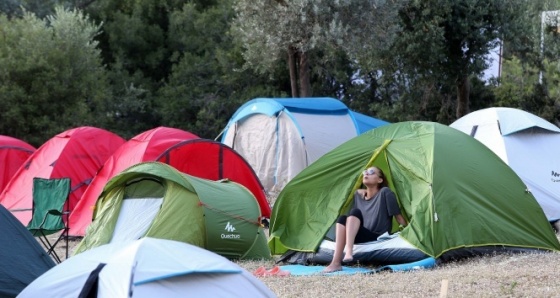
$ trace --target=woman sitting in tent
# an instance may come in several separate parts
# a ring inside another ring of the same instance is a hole
[[[363,172],[363,185],[367,188],[355,190],[353,207],[347,215],[342,215],[338,218],[336,226],[336,245],[332,261],[324,270],[325,273],[333,272],[342,270],[342,263],[353,263],[353,249],[354,243],[363,243],[377,240],[378,237],[386,232],[391,232],[393,216],[402,227],[406,226],[406,221],[402,215],[394,193],[388,186],[383,172],[378,167],[371,167]]]

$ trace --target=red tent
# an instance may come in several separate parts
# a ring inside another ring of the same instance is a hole
[[[19,139],[7,136],[0,135],[0,194],[10,180],[15,174],[20,167],[36,149],[29,144]]]
[[[262,216],[266,218],[270,217],[271,210],[265,194],[264,188],[253,169],[245,159],[230,147],[219,142],[203,139],[183,141],[182,142],[168,149],[159,156],[156,160],[170,165],[182,172],[194,176],[212,180],[228,179],[243,185],[251,191],[257,200],[260,206]]]
[[[117,150],[105,163],[93,180],[69,218],[70,235],[77,236],[84,236],[87,226],[91,223],[93,216],[93,207],[107,182],[113,177],[129,167],[138,163],[148,161],[153,161],[167,149],[172,146],[186,140],[198,139],[198,136],[186,131],[174,128],[162,127],[158,127],[142,133],[134,137]]]
[[[37,177],[49,179],[67,177],[71,178],[70,210],[74,209],[88,185],[100,168],[116,149],[125,143],[124,139],[113,133],[99,128],[91,127],[78,127],[61,133],[50,139],[34,152],[25,163],[17,172],[0,195],[0,203],[13,212],[16,217],[26,226],[31,218],[33,177]],[[15,213],[13,209],[21,210]]]

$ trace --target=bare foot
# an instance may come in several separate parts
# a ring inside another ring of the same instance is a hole
[[[337,264],[331,264],[325,268],[322,272],[325,273],[331,273],[339,271],[342,271],[342,266]]]
[[[353,257],[352,255],[349,255],[345,256],[342,262],[344,263],[342,264],[347,263],[352,263],[353,261]]]

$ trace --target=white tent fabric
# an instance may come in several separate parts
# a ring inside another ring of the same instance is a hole
[[[286,113],[280,113],[277,118],[261,114],[256,114],[239,122],[236,130],[243,133],[228,133],[225,143],[230,145],[240,154],[245,157],[257,174],[266,190],[273,192],[278,192],[294,177],[307,166],[338,145],[357,135],[353,122],[347,115],[319,115],[299,113],[292,113],[291,117]]]
[[[240,155],[244,157],[254,170],[261,181],[265,190],[270,191],[275,187],[281,188],[307,165],[304,145],[297,129],[290,117],[286,113],[281,113],[277,117],[260,114],[253,115],[238,122],[235,129],[230,130],[223,143],[235,149]],[[276,165],[287,165],[282,167]]]
[[[367,130],[386,124],[387,122],[350,111],[341,101],[331,98],[259,98],[248,102],[238,109],[224,130],[221,142],[236,150],[252,166],[268,194],[279,193],[289,181],[310,164],[326,153],[348,140],[362,133],[361,129]]]
[[[513,169],[524,182],[529,190],[540,204],[549,221],[560,220],[560,159],[557,151],[560,146],[560,128],[549,122],[533,114],[518,109],[499,107],[501,108],[489,108],[473,112],[455,121],[450,126],[472,136],[488,147]]]
[[[101,264],[106,264],[98,274],[97,297],[237,297],[276,297],[274,293],[250,273],[223,257],[198,247],[181,242],[151,238],[143,238],[124,245],[120,243],[103,245],[72,257],[43,274],[24,289],[17,297],[40,297],[46,294],[50,297],[78,297],[92,272]]]
[[[126,242],[139,239],[145,235],[159,211],[164,198],[125,198],[123,201],[110,243],[122,242]],[[136,227],[133,229],[129,227]]]

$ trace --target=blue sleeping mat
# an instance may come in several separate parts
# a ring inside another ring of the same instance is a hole
[[[405,271],[422,269],[433,268],[436,264],[436,259],[429,257],[419,261],[408,263],[393,265],[387,265],[377,268],[354,267],[348,266],[342,266],[344,270],[330,273],[324,273],[322,272],[326,266],[317,266],[295,265],[288,265],[280,266],[281,270],[290,272],[290,275],[297,276],[320,275],[330,276],[339,275],[368,274],[374,273],[387,270],[394,271]]]

